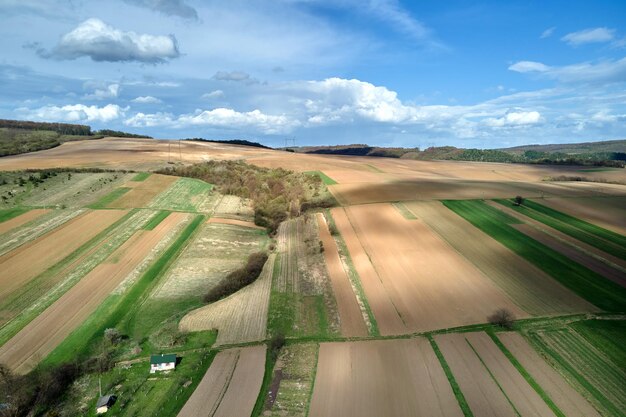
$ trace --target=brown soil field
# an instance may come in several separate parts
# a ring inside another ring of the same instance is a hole
[[[381,335],[403,334],[407,328],[399,314],[397,309],[386,290],[381,280],[373,266],[343,208],[335,208],[331,210],[331,214],[340,233],[345,243],[355,268],[358,274],[369,304],[376,319]]]
[[[589,254],[563,242],[552,236],[527,224],[520,225],[512,225],[518,230],[537,241],[566,256],[572,260],[603,276],[616,283],[626,287],[626,273],[619,269],[610,265],[602,260],[594,257]]]
[[[341,334],[346,337],[367,336],[368,332],[362,313],[346,272],[343,268],[336,244],[330,233],[323,215],[318,212],[317,217],[319,228],[319,236],[324,248],[324,256],[335,298],[337,302],[341,328]]]
[[[104,262],[95,268],[40,315],[0,348],[0,363],[5,363],[13,370],[19,373],[28,372],[60,343],[92,313],[98,306],[150,252],[155,245],[173,228],[189,215],[182,213],[172,213],[154,229],[150,231],[139,231],[119,248]]]
[[[217,329],[218,335],[216,345],[253,342],[265,339],[273,268],[276,255],[272,254],[267,261],[259,278],[253,283],[224,299],[192,311],[185,315],[180,322],[179,327],[181,331],[197,331]]]
[[[7,221],[0,223],[0,234],[4,234],[10,230],[23,225],[41,216],[46,213],[51,211],[48,209],[34,209],[29,211],[11,219]]]
[[[440,416],[459,416],[463,415],[444,372],[428,340],[423,338],[413,339],[335,343],[324,343],[320,345],[318,364],[314,388],[310,406],[309,417],[340,416],[344,417],[417,416],[431,417]]]
[[[520,334],[513,332],[508,332],[504,333],[498,333],[498,337],[506,347],[532,377],[545,391],[564,414],[573,417],[599,417],[600,415],[574,388],[544,360]]]
[[[626,271],[626,259],[621,259],[613,255],[607,253],[597,248],[572,237],[543,223],[526,216],[510,208],[492,201],[486,203],[502,211],[528,225],[551,236],[561,242],[589,254],[594,257],[604,260],[613,265]]]
[[[208,220],[209,223],[213,223],[228,224],[233,225],[253,228],[261,230],[266,230],[264,227],[255,225],[253,222],[228,218],[212,217]]]
[[[626,197],[579,197],[577,198],[547,198],[541,201],[541,203],[556,210],[561,211],[570,215],[623,235],[626,235]]]
[[[179,413],[177,417],[222,417],[249,416],[252,412],[263,380],[266,349],[265,345],[226,350],[217,354],[207,372],[192,395]]]
[[[33,241],[23,245],[16,249],[0,257],[0,269],[2,273],[0,280],[0,302],[19,287],[61,260],[77,249],[103,230],[125,215],[126,210],[95,210],[90,211],[71,220],[56,229]]]
[[[132,181],[127,182],[124,186],[132,189],[113,202],[108,207],[115,208],[134,208],[147,207],[151,200],[178,180],[178,177],[161,175],[157,174],[151,174],[146,180],[138,182]]]
[[[435,340],[450,367],[459,386],[465,397],[468,404],[474,415],[499,417],[508,416],[536,416],[555,416],[545,403],[485,333],[456,333],[452,334],[435,335]]]
[[[444,239],[457,251],[471,262],[504,291],[524,310],[533,315],[548,315],[595,311],[597,308],[575,294],[544,272],[515,253],[438,202],[412,202],[404,204],[410,211]]]
[[[507,308],[517,317],[528,317],[527,313],[522,310],[497,286],[430,229],[421,220],[407,220],[389,203],[347,207],[348,216],[355,229],[358,237],[370,258],[386,290],[404,321],[408,332],[419,332],[485,322],[488,315],[498,308]],[[365,291],[369,300],[371,295]]]

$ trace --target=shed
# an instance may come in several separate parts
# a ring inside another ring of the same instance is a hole
[[[117,398],[115,395],[104,395],[106,396],[101,396],[98,400],[96,406],[96,413],[98,414],[102,414],[107,412],[110,407],[114,404]]]
[[[151,355],[150,362],[150,373],[154,373],[158,371],[163,371],[175,369],[177,357],[176,354],[158,354],[154,355]]]

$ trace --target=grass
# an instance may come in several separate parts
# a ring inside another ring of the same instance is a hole
[[[167,217],[168,217],[171,212],[167,210],[161,210],[147,223],[143,226],[144,231],[145,230],[152,230],[156,227]]]
[[[522,365],[506,347],[492,330],[485,332],[490,336],[493,341],[528,383],[544,401],[557,417],[566,417],[564,413],[559,408],[545,391],[525,369]]]
[[[512,205],[510,200],[495,200],[501,204],[507,206],[531,218],[547,225],[580,241],[588,244],[622,259],[626,259],[626,237],[619,234],[600,227],[532,201],[526,200],[523,205],[519,206]]]
[[[123,195],[130,191],[132,188],[124,187],[118,187],[108,194],[89,206],[87,207],[94,209],[101,209],[105,208]]]
[[[584,320],[573,323],[569,326],[606,355],[622,369],[626,369],[626,320],[599,320]]]
[[[626,289],[577,263],[563,255],[527,236],[509,225],[520,222],[497,209],[477,200],[443,200],[444,205],[516,253],[546,272],[558,281],[577,294],[603,310],[611,312],[626,312]]]
[[[418,218],[401,202],[394,202],[396,203],[392,203],[392,204],[400,213],[406,220],[415,220]]]
[[[42,363],[46,365],[53,365],[71,361],[79,358],[88,356],[102,336],[105,329],[117,327],[127,315],[133,313],[147,291],[167,268],[180,252],[189,238],[200,224],[204,221],[204,216],[197,216],[181,233],[160,258],[154,262],[129,290],[124,294],[111,294],[86,321],[66,338]]]
[[[445,358],[431,335],[429,335],[428,339],[444,371],[459,405],[465,417],[473,417],[473,414],[452,372]]]
[[[139,172],[141,173],[137,173],[131,180],[131,181],[140,182],[146,180],[149,176],[150,178],[151,173],[147,172]]]
[[[0,212],[0,223],[7,221],[23,214],[30,210],[29,208],[17,207],[13,208],[7,209],[1,209]]]
[[[315,175],[319,176],[322,181],[325,185],[333,185],[338,184],[336,181],[331,178],[321,171],[307,171],[306,174]]]
[[[273,371],[278,355],[274,355],[269,346],[266,352],[265,370],[263,381],[255,405],[251,414],[251,417],[259,417],[263,414],[266,399],[269,388],[273,378]]]
[[[217,197],[216,193],[212,193],[213,185],[197,179],[187,178],[180,178],[175,182],[166,190],[157,196],[150,204],[152,208],[191,212],[206,212],[214,207]]]

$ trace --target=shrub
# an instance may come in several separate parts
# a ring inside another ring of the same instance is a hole
[[[512,329],[515,318],[512,312],[506,308],[502,308],[497,310],[491,315],[487,318],[489,323],[508,329]]]
[[[117,344],[121,339],[121,335],[119,331],[115,328],[106,328],[104,332],[104,336],[107,341],[112,344]]]
[[[519,195],[514,198],[514,204],[517,206],[519,206],[523,204],[524,200],[525,199],[521,196]]]
[[[209,303],[217,301],[234,293],[244,287],[254,282],[260,275],[264,265],[268,258],[268,254],[264,252],[255,252],[250,255],[245,266],[235,270],[230,273],[216,286],[207,292],[203,298],[205,302]]]
[[[272,337],[270,341],[270,354],[273,360],[276,360],[280,351],[285,344],[285,335],[279,332]]]

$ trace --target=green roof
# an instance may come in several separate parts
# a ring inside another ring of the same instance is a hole
[[[159,364],[164,363],[176,362],[176,358],[177,358],[176,354],[157,354],[155,355],[151,355],[150,362],[151,365],[155,365]]]

